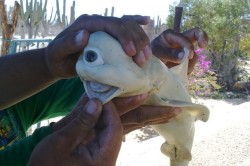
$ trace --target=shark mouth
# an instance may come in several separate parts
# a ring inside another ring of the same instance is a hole
[[[122,90],[120,88],[116,87],[101,83],[88,81],[83,81],[83,82],[85,89],[86,92],[89,98],[96,98],[98,99],[104,104],[109,101],[116,97],[120,94]]]

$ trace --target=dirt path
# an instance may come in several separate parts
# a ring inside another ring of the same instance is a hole
[[[228,100],[224,101],[220,100],[198,100],[209,107],[211,113],[209,121],[205,123],[201,122],[196,122],[196,131],[193,149],[192,151],[193,159],[189,165],[192,166],[250,166],[250,101],[244,100],[237,99],[233,100]],[[123,145],[117,162],[117,166],[168,166],[169,159],[160,153],[159,146],[163,143],[163,139],[155,134],[149,127],[145,129],[136,131],[131,133],[126,137],[127,141]]]

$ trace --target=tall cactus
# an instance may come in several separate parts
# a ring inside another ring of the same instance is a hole
[[[75,2],[74,0],[71,7],[70,18],[70,23],[69,21],[70,24],[74,22],[75,20]]]
[[[33,25],[33,27],[35,27],[34,37],[35,39],[38,32],[38,29],[40,25],[41,24],[47,9],[47,0],[45,0],[45,3],[43,7],[43,2],[44,1],[40,0],[40,4],[39,2],[35,1],[33,14],[32,13],[31,18]]]
[[[112,6],[111,13],[112,18],[114,16],[114,12],[115,8],[113,7]]]
[[[56,0],[57,14],[57,24],[59,24],[62,29],[66,28],[69,24],[70,23],[72,23],[75,19],[75,1],[72,2],[71,10],[70,21],[68,21],[68,19],[66,15],[66,0],[63,1],[63,11],[61,12],[63,12],[61,15],[60,10],[59,0]]]
[[[56,18],[57,14],[53,12],[54,10],[54,9],[52,6],[51,12],[49,18],[46,16],[48,16],[47,14],[49,13],[45,13],[45,15],[42,21],[42,23],[44,31],[42,33],[42,37],[44,37],[48,36],[49,32],[53,26],[56,21]]]
[[[24,29],[26,27],[28,27],[28,38],[35,38],[38,32],[38,29],[41,23],[46,12],[47,4],[47,0],[45,0],[44,6],[43,4],[43,0],[40,0],[40,2],[37,0],[30,0],[30,2],[27,1],[29,0],[26,0],[26,11],[24,11],[24,7],[23,0],[20,0],[21,8],[20,13],[21,19],[25,24],[23,25]],[[36,29],[35,30],[35,31],[32,30]],[[25,31],[26,30],[22,31],[25,32]]]
[[[111,9],[111,15],[113,18],[115,9],[113,6]],[[108,8],[105,8],[104,16],[108,16]]]
[[[104,16],[108,16],[108,8],[105,8]]]
[[[161,28],[161,20],[159,16],[158,15],[157,20],[155,27],[155,33],[157,36],[160,32]]]

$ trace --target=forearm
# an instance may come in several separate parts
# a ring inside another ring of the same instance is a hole
[[[39,49],[26,51],[11,55],[4,56],[0,58],[0,95],[1,93],[0,102],[0,109],[7,107],[16,103],[22,100],[43,89],[51,84],[56,81],[56,78],[51,75],[47,66],[44,54],[45,54],[45,48]]]

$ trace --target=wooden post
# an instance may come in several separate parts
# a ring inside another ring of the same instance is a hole
[[[181,22],[183,9],[182,4],[182,0],[180,0],[180,1],[179,5],[175,7],[175,11],[174,24],[173,30],[177,32],[180,32]]]

